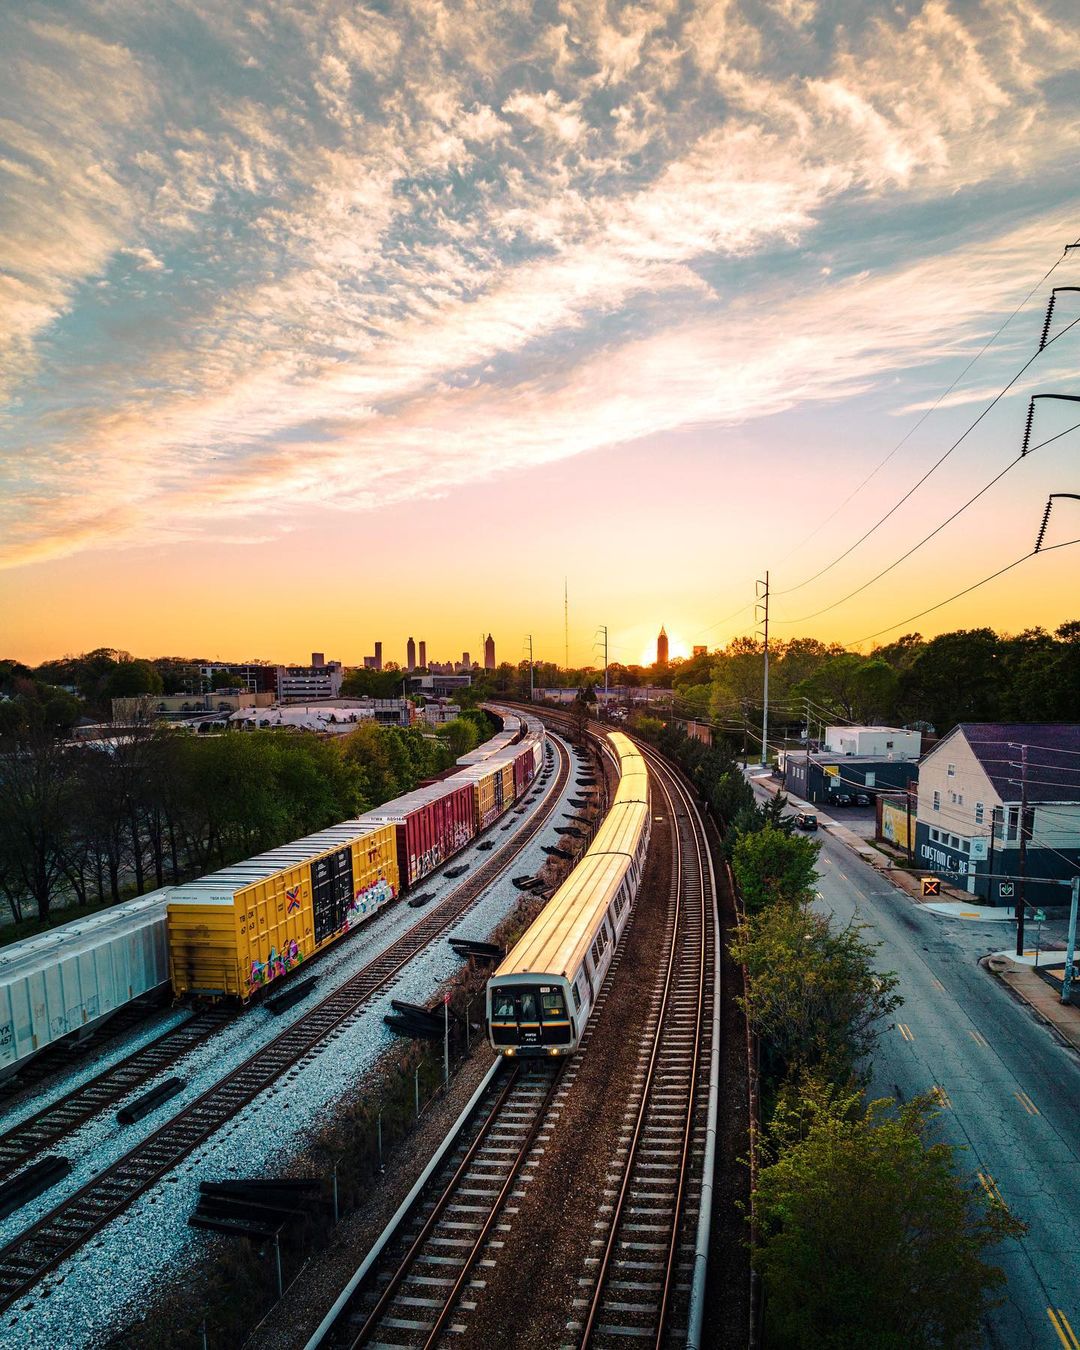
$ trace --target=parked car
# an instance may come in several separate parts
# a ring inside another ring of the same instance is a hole
[[[812,831],[818,829],[818,822],[815,814],[807,812],[800,812],[795,815],[794,820],[796,827],[803,830]]]
[[[871,795],[865,792],[857,792],[855,795],[855,805],[862,807],[867,807],[873,805],[873,799]]]
[[[855,805],[855,800],[852,794],[845,792],[836,792],[829,795],[828,802],[831,807],[849,807]]]

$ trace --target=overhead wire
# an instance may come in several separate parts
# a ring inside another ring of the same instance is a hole
[[[1038,290],[1068,256],[1070,246],[1067,246],[1060,256],[974,356],[952,382],[901,439],[849,495],[808,535],[788,552],[781,561],[786,561],[809,542],[846,507],[894,456],[958,385]]]
[[[922,539],[873,577],[838,600],[810,614],[794,618],[773,618],[771,622],[785,625],[809,621],[832,611],[866,590],[913,555],[978,500],[1030,454],[1079,429],[1079,422],[1032,447],[1026,453],[1017,456],[961,506]]]
[[[1033,549],[995,572],[949,597],[928,608],[876,631],[853,640],[854,645],[869,641],[885,633],[913,622],[948,605],[958,599],[977,590],[1035,556],[1037,551]],[[1080,544],[1080,537],[1050,546],[1045,546],[1038,551],[1039,556],[1061,549],[1070,547]]]
[[[824,575],[859,547],[887,521],[937,470],[946,461],[1029,368],[1047,347],[1064,335],[1080,322],[1080,317],[1073,320],[1039,348],[1035,352],[990,401],[960,435],[917,481],[896,503],[853,543],[823,568],[794,586],[771,592],[776,596],[789,594],[801,589]]]

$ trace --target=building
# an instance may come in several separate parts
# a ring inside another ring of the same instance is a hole
[[[175,722],[216,712],[233,712],[240,709],[269,707],[274,702],[274,695],[268,692],[253,693],[247,690],[231,688],[216,690],[200,694],[146,695],[111,699],[112,723],[124,726],[157,722]]]
[[[894,728],[861,726],[857,727],[826,727],[822,749],[783,750],[778,759],[785,789],[812,803],[828,807],[830,797],[843,792],[854,793],[905,790],[918,776],[918,759],[921,748],[921,733]]]
[[[664,665],[668,663],[669,657],[669,641],[663,624],[657,639],[657,650],[656,663],[659,665]]]
[[[276,696],[279,703],[293,703],[336,698],[340,694],[343,678],[342,664],[337,661],[331,661],[319,666],[278,666]]]
[[[416,645],[414,639],[410,636],[407,640],[406,663],[406,671],[411,672],[416,668]]]
[[[692,656],[695,658],[707,656],[708,652],[707,645],[694,645],[692,649]]]
[[[424,674],[415,674],[407,678],[407,691],[433,698],[445,697],[472,685],[472,674],[460,674],[437,672],[432,672]]]
[[[832,755],[881,758],[887,760],[896,758],[907,759],[918,759],[922,748],[922,732],[879,726],[828,726],[825,731],[822,749]]]
[[[1024,897],[1028,904],[1058,906],[1068,903],[1069,891],[1065,883],[1080,872],[1080,724],[1045,724],[961,723],[934,746],[920,762],[915,843],[915,862],[991,904],[1011,905],[1019,898],[1021,830],[1026,834]],[[1021,805],[1026,798],[1026,821],[1021,823]]]
[[[427,702],[418,712],[418,716],[421,721],[430,725],[439,725],[453,720],[460,716],[461,710],[460,706],[443,699]]]
[[[484,666],[485,670],[493,670],[496,668],[495,645],[494,639],[489,632],[485,641],[484,648]]]
[[[199,664],[198,669],[204,691],[221,688],[239,688],[255,693],[267,693],[277,696],[277,665],[260,662],[238,663],[214,663]]]
[[[460,665],[460,670],[471,670],[470,654],[467,650],[462,653],[462,659]]]
[[[379,724],[407,727],[417,720],[416,708],[408,699],[366,699],[343,699],[333,703],[318,702],[308,705],[273,706],[268,708],[242,708],[228,719],[231,725],[243,729],[266,729],[289,728],[333,735],[345,734],[355,729],[358,724],[373,721]]]
[[[325,654],[321,652],[313,652],[311,658],[311,665],[316,668],[325,666]]]
[[[427,652],[425,640],[420,640],[419,645],[419,668],[423,670],[427,668]]]

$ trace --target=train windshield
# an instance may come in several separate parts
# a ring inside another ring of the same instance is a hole
[[[565,1021],[567,1017],[565,1002],[561,989],[545,987],[541,989],[541,1000],[543,1012],[543,1018],[544,1022]]]
[[[516,1020],[516,1012],[514,994],[513,989],[495,988],[492,997],[492,1018],[498,1020]]]

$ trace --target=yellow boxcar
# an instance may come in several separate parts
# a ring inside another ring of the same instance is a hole
[[[352,822],[327,830],[169,891],[168,926],[171,978],[175,994],[236,998],[245,1001],[369,918],[398,895],[400,887],[394,826]]]

